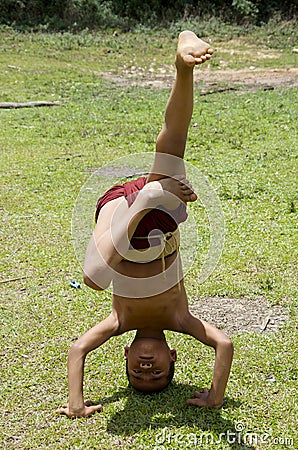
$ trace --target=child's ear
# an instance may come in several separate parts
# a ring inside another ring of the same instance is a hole
[[[177,360],[177,353],[175,349],[171,349],[173,350],[170,350],[171,358],[173,362],[176,362]]]
[[[129,346],[125,346],[124,349],[124,358],[127,359],[130,346],[129,348]]]

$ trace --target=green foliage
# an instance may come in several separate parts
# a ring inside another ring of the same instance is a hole
[[[256,16],[259,10],[258,9],[257,5],[253,2],[249,0],[233,0],[232,2],[232,6],[235,10],[237,12],[241,15],[244,16],[252,16],[250,17]]]
[[[15,24],[18,26],[29,26],[35,28],[41,25],[45,26],[51,29],[63,29],[68,28],[75,29],[77,28],[113,26],[116,22],[121,23],[120,18],[116,18],[112,11],[112,1],[88,0],[64,0],[60,1],[54,0],[49,1],[41,0],[27,0],[15,2],[11,0],[1,0],[2,8],[0,15],[0,23],[5,24]]]
[[[209,18],[213,16],[223,18],[228,22],[237,23],[258,23],[266,21],[276,13],[285,18],[294,18],[297,12],[297,6],[295,0],[285,0],[282,4],[276,0],[231,0],[227,1],[215,0],[207,3],[202,0],[198,1],[192,0],[149,0],[145,2],[141,0],[131,0],[124,2],[120,0],[18,0],[0,0],[0,24],[13,25],[18,27],[47,28],[56,30],[69,29],[75,30],[87,27],[91,29],[98,28],[104,29],[117,26],[123,29],[130,30],[138,24],[145,24],[150,27],[192,17]]]

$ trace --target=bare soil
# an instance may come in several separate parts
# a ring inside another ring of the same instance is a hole
[[[278,87],[289,87],[298,86],[298,68],[282,69],[257,69],[252,66],[250,68],[237,70],[225,69],[196,71],[194,77],[196,83],[202,87],[202,94],[206,94],[226,90],[236,89],[242,91],[262,89],[267,90],[272,90]],[[109,73],[102,72],[101,76],[113,82],[118,85],[129,86],[137,86],[161,88],[171,88],[175,74],[172,67],[165,66],[146,73],[143,69],[134,66],[124,70],[120,76]]]
[[[278,332],[280,328],[287,320],[289,316],[288,309],[280,305],[270,306],[266,299],[261,297],[256,300],[249,300],[244,298],[240,299],[213,297],[209,297],[202,300],[197,300],[190,306],[190,310],[194,316],[203,319],[226,332],[229,336],[246,332],[255,332],[259,333]]]

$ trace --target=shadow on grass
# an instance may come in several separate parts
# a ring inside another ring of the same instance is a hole
[[[186,406],[186,399],[192,398],[196,387],[180,383],[172,382],[170,386],[162,392],[150,395],[137,392],[130,386],[120,390],[113,395],[100,401],[104,405],[116,402],[124,398],[127,399],[124,409],[117,411],[109,420],[107,426],[107,432],[114,435],[130,436],[143,431],[156,431],[155,444],[161,444],[180,442],[189,442],[204,443],[216,444],[222,442],[228,443],[232,449],[251,449],[255,448],[245,444],[240,437],[243,429],[239,430],[239,423],[234,424],[232,420],[223,419],[221,410],[216,410]],[[238,408],[241,402],[226,397],[223,408]],[[185,427],[193,429],[189,433]],[[183,431],[176,430],[183,427]]]

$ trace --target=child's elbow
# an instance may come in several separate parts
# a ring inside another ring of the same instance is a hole
[[[223,349],[225,349],[226,352],[233,356],[234,351],[234,347],[233,343],[229,337],[227,336],[222,340],[220,344]]]
[[[68,355],[68,362],[69,364],[73,363],[77,363],[78,361],[83,360],[86,355],[88,352],[84,345],[84,343],[79,339],[76,341],[75,341],[69,350]]]

